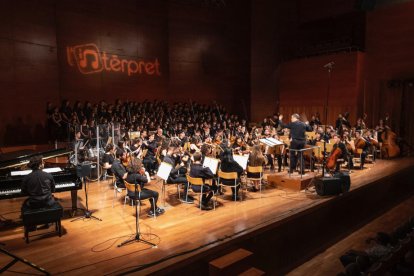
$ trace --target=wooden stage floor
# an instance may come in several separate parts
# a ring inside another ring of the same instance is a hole
[[[1,227],[0,232],[0,242],[5,243],[5,249],[46,269],[54,275],[115,275],[162,259],[166,260],[142,270],[139,274],[148,274],[225,242],[303,211],[329,200],[334,197],[322,197],[310,192],[296,192],[268,187],[261,194],[248,192],[243,202],[232,202],[229,198],[230,188],[226,193],[227,197],[218,197],[219,205],[215,211],[200,211],[196,204],[190,205],[181,203],[177,200],[175,186],[169,186],[166,213],[154,219],[146,217],[146,212],[149,207],[148,201],[143,201],[142,213],[140,219],[141,230],[143,238],[157,244],[157,248],[153,248],[141,243],[134,243],[118,249],[117,245],[135,233],[135,221],[134,208],[128,205],[123,208],[123,197],[118,195],[118,199],[112,209],[113,191],[110,181],[89,183],[89,206],[102,221],[82,220],[71,222],[71,218],[67,216],[62,222],[63,234],[60,238],[56,235],[36,238],[32,238],[29,245],[23,239],[23,228],[20,223],[20,207],[24,199],[0,200],[0,214],[3,219],[10,219],[17,223],[12,227]],[[414,158],[405,158],[394,160],[379,160],[374,164],[368,164],[366,169],[362,171],[355,170],[351,175],[351,191],[392,174],[397,171],[414,166]],[[70,192],[56,194],[64,208],[70,208]],[[33,269],[17,263],[9,270],[30,273],[37,273]],[[6,264],[12,259],[0,254],[0,267]],[[78,205],[84,205],[84,192],[78,191]],[[153,189],[160,191],[161,183],[154,181],[149,186]],[[176,257],[169,258],[170,256],[193,250],[192,252]],[[161,192],[159,205],[162,205]]]

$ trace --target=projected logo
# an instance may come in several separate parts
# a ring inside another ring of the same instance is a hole
[[[90,43],[91,44],[87,44],[70,47],[67,47],[67,56],[69,65],[73,66],[76,64],[79,70],[83,74],[88,74],[100,72],[103,70],[103,66],[101,57],[99,51],[98,47],[94,44]]]
[[[148,75],[161,76],[160,68],[160,64],[157,57],[153,60],[142,60],[126,59],[118,57],[118,55],[108,54],[105,51],[101,52],[100,51],[96,44],[90,43],[86,44],[71,46],[67,46],[67,61],[70,66],[76,66],[81,74],[89,74],[98,73],[102,71],[111,72],[119,72],[127,74],[128,76],[137,75]]]

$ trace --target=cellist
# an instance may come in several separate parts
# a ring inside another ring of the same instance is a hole
[[[366,157],[367,156],[370,145],[369,141],[368,141],[362,137],[361,132],[362,131],[357,130],[355,133],[355,148],[357,149],[361,149],[362,151],[360,155],[360,169],[362,170],[364,166]]]
[[[335,167],[335,172],[339,172],[340,170],[340,163],[336,162],[337,159],[343,159],[347,161],[348,161],[349,167],[352,167],[352,158],[349,158],[349,153],[346,146],[341,140],[340,136],[338,134],[334,134],[333,136],[334,144],[330,155],[328,158],[327,164],[331,163],[333,162],[331,162],[335,155],[337,154],[336,158],[334,162],[334,166],[326,166],[331,169],[333,168],[331,167]],[[341,152],[338,155],[337,152]]]

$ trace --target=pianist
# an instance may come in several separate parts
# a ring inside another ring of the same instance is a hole
[[[26,175],[22,182],[22,193],[28,197],[23,204],[23,206],[34,209],[53,206],[55,200],[52,194],[55,189],[55,183],[52,175],[48,173],[43,171],[43,163],[42,156],[38,155],[31,158],[28,164],[28,167],[33,170],[30,174]]]

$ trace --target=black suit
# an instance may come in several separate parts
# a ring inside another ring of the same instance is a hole
[[[146,199],[153,197],[154,198],[154,202],[150,199],[151,209],[152,210],[157,207],[157,203],[159,195],[159,193],[155,191],[145,188],[144,189],[144,184],[149,182],[146,176],[144,175],[139,174],[135,173],[128,173],[126,180],[127,182],[131,184],[140,185],[141,189],[141,191],[139,194],[135,195],[135,191],[132,191],[128,190],[127,193],[129,197],[133,199],[137,199],[141,200]]]
[[[240,176],[243,171],[243,169],[237,162],[233,160],[230,162],[228,162],[224,160],[222,160],[221,163],[220,170],[224,172],[236,172],[238,176],[237,182],[240,182]],[[221,182],[226,185],[234,185],[234,181],[232,180],[228,180],[225,179],[221,180]],[[233,188],[232,187],[233,196],[237,195],[240,188],[240,186],[237,186],[236,190]]]
[[[313,130],[311,126],[300,121],[290,122],[292,123],[287,124],[283,124],[283,122],[279,120],[279,124],[283,127],[281,128],[286,128],[290,129],[290,133],[292,140],[291,139],[290,149],[294,149],[290,151],[290,170],[292,173],[295,169],[297,164],[297,156],[296,151],[292,151],[294,150],[298,150],[303,149],[306,143],[306,131],[311,131]],[[303,164],[301,164],[301,171],[303,171]]]
[[[211,168],[205,167],[204,167],[200,164],[194,163],[191,167],[189,175],[192,177],[197,178],[202,178],[203,180],[208,179],[213,179],[214,175],[210,169]],[[211,198],[212,198],[213,194],[212,190],[216,191],[217,190],[217,186],[212,186],[205,184],[203,186],[203,192],[205,192],[209,194],[207,196],[203,193],[202,198],[202,203],[203,205],[207,205]],[[196,192],[201,192],[201,186],[195,185],[191,188]]]

